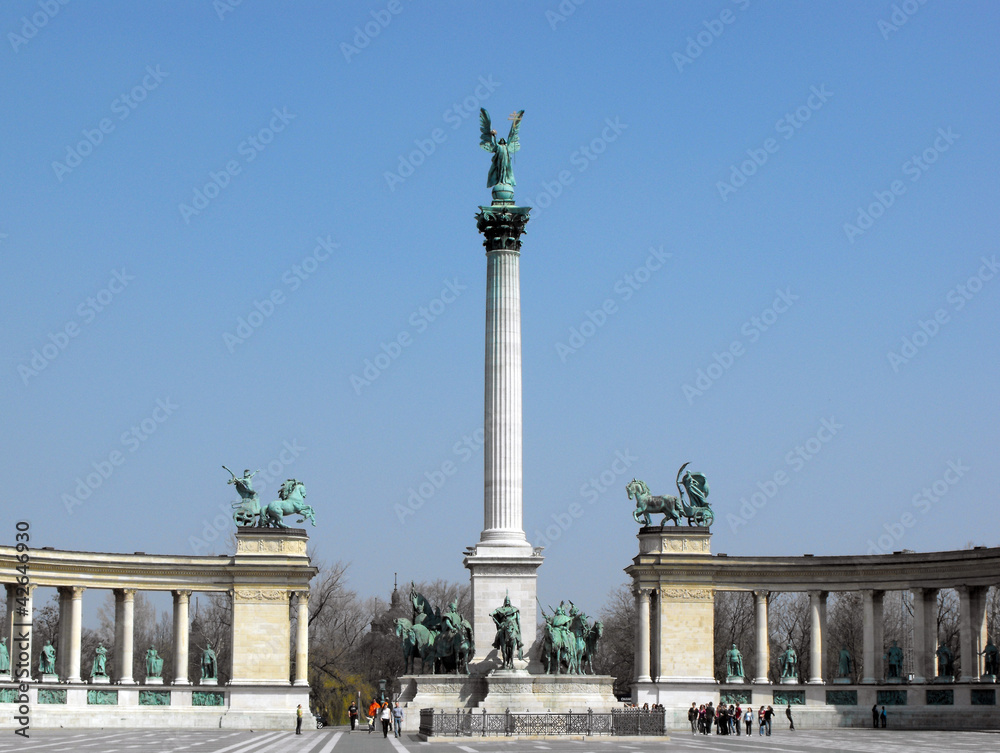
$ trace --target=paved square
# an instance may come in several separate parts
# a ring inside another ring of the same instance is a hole
[[[0,737],[0,752],[34,750],[47,752],[147,753],[446,753],[660,753],[665,749],[673,751],[779,751],[783,753],[805,753],[809,751],[865,753],[910,753],[914,751],[980,751],[1000,749],[1000,732],[910,732],[902,730],[863,730],[853,729],[783,732],[765,738],[757,735],[734,737],[690,735],[681,731],[671,735],[669,741],[630,742],[627,738],[596,737],[584,740],[519,740],[511,738],[445,738],[437,742],[423,742],[405,733],[403,740],[383,739],[380,732],[369,734],[363,730],[348,734],[343,727],[320,730],[308,730],[298,737],[290,732],[204,731],[147,730],[35,731],[27,741],[6,729]]]

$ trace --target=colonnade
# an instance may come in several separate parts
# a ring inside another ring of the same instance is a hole
[[[58,595],[59,625],[56,643],[56,673],[61,681],[69,684],[85,682],[82,670],[81,639],[82,633],[83,595],[87,588],[80,586],[56,586]],[[133,676],[134,642],[134,609],[136,588],[114,588],[113,592],[115,600],[114,660],[109,673],[112,682],[122,685],[132,685],[138,682]],[[168,681],[174,685],[190,685],[189,666],[190,627],[189,608],[192,589],[170,590],[173,598],[173,639],[172,643],[173,675]],[[32,624],[34,616],[33,596],[38,586],[29,586],[27,599],[15,584],[6,584],[7,617],[3,633],[9,647],[14,647],[18,634],[28,634],[27,654],[31,657]],[[308,685],[308,590],[288,590],[287,595],[290,607],[293,603],[297,614],[295,643],[295,672],[293,685]],[[31,666],[32,677],[37,674],[37,666]],[[16,663],[11,650],[12,666]]]

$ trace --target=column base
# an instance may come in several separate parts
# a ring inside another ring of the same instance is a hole
[[[306,680],[295,680],[292,687],[309,687],[309,682]]]
[[[823,685],[827,683],[821,678],[810,678],[806,684],[813,685]]]
[[[123,678],[115,682],[115,684],[120,685],[135,685],[138,683],[130,677],[128,678]]]
[[[171,684],[175,686],[187,686],[192,685],[191,681],[186,679],[181,680],[174,680]]]
[[[146,677],[144,684],[149,685],[164,685],[163,677]]]

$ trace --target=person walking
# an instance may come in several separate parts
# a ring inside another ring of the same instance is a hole
[[[786,709],[785,714],[790,726],[790,731],[794,731],[795,729],[790,706],[790,701],[789,699]]]
[[[296,727],[295,734],[297,735],[301,734],[302,721],[303,717],[303,712],[301,704],[298,704],[296,711]]]
[[[760,705],[758,712],[758,735],[763,737],[765,730],[765,707]]]
[[[397,700],[392,710],[393,718],[393,728],[395,737],[398,738],[400,737],[404,713]]]
[[[772,730],[772,721],[774,713],[773,709],[769,704],[766,709],[765,713],[766,735],[770,737]]]
[[[872,708],[872,712],[873,728],[879,728],[879,713],[878,708],[876,703]]]
[[[350,722],[350,730],[354,731],[356,728],[358,717],[358,707],[353,700],[348,709]]]
[[[747,736],[750,736],[752,734],[753,712],[752,707],[748,707],[743,718],[745,725],[745,731]]]
[[[880,716],[881,728],[885,729],[887,725],[887,716],[885,707],[883,704]]]
[[[382,705],[379,714],[382,726],[383,734],[384,739],[387,738],[388,732],[391,726],[392,718],[392,709],[388,701]]]
[[[732,718],[732,723],[735,728],[735,734],[740,737],[742,724],[741,725],[743,715],[741,705],[737,703]]]
[[[688,719],[691,727],[692,735],[696,734],[696,727],[699,714],[698,710],[695,703],[693,702],[690,709],[688,711]]]
[[[367,710],[368,722],[369,727],[368,732],[370,734],[374,731],[376,722],[380,709],[380,705],[376,699],[373,699]]]
[[[716,712],[711,700],[706,708],[706,728],[703,734],[711,734],[714,725]]]

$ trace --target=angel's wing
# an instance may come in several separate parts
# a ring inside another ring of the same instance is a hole
[[[491,152],[496,152],[496,147],[495,139],[491,132],[491,122],[489,114],[485,108],[481,108],[480,115],[481,140],[480,145],[484,150]]]
[[[512,124],[507,141],[508,150],[509,154],[518,151],[520,147],[519,140],[519,129],[522,118],[523,118],[524,110],[522,110],[517,112]]]

